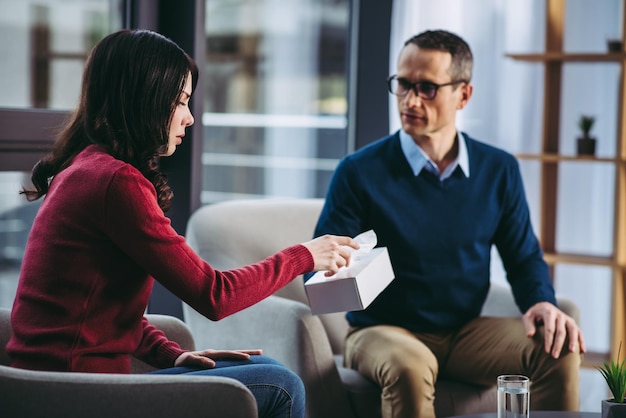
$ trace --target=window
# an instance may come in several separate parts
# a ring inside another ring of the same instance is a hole
[[[69,1],[55,0],[26,0],[18,2],[10,0],[0,0],[0,7],[3,11],[0,20],[0,54],[11,59],[5,59],[0,65],[2,69],[0,107],[24,108],[71,109],[76,105],[85,58],[92,47],[103,37],[110,32],[121,27],[120,1],[108,0]]]
[[[17,192],[29,182],[31,168],[49,145],[55,131],[69,110],[75,107],[78,100],[83,67],[87,55],[93,45],[108,33],[121,28],[122,15],[121,10],[122,0],[24,0],[20,1],[0,0],[0,55],[6,58],[0,61],[0,124],[3,128],[0,132],[0,306],[11,308],[27,237],[41,200],[29,203]]]
[[[293,197],[323,197],[333,171],[347,150],[347,64],[350,5],[348,0],[299,0],[290,4],[269,0],[206,0],[206,66],[204,70],[204,113],[201,120],[204,127],[204,143],[202,157],[202,204],[237,198],[270,196]]]

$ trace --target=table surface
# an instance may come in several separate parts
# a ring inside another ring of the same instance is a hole
[[[600,418],[601,414],[598,412],[580,412],[558,411],[534,411],[530,410],[530,418]],[[485,413],[479,414],[463,415],[450,418],[497,418],[497,413]]]

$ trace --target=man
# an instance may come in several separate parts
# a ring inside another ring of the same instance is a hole
[[[396,74],[388,79],[389,89],[397,98],[402,129],[365,147],[342,160],[333,177],[315,232],[316,236],[328,233],[353,236],[372,228],[378,236],[378,245],[388,247],[396,278],[366,310],[348,312],[347,318],[352,328],[346,340],[345,363],[379,384],[382,389],[382,417],[434,417],[434,384],[440,376],[482,385],[494,385],[499,374],[526,374],[532,381],[531,410],[577,410],[579,402],[578,373],[585,346],[583,336],[575,321],[557,308],[548,269],[537,239],[533,232],[518,165],[514,157],[455,130],[456,113],[467,105],[472,95],[472,53],[464,40],[446,31],[426,31],[408,40],[400,53]],[[517,304],[523,313],[523,318],[491,318],[479,316],[490,286],[490,256],[492,244],[499,250]]]

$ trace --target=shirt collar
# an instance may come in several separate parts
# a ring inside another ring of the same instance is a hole
[[[437,173],[436,165],[416,143],[411,136],[401,129],[399,135],[401,148],[415,176],[419,175],[419,174],[424,167],[429,166]],[[464,136],[457,132],[457,141],[459,145],[457,158],[455,160],[451,165],[453,167],[459,166],[466,177],[470,176],[469,158],[468,157],[467,147]]]

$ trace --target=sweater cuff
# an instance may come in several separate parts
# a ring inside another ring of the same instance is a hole
[[[294,269],[294,274],[298,275],[310,272],[314,269],[314,262],[313,257],[311,253],[303,244],[298,244],[291,247],[286,248],[283,252],[291,259],[292,268]]]
[[[177,343],[172,341],[168,341],[167,343],[163,344],[159,347],[158,354],[158,361],[162,368],[169,368],[174,367],[175,360],[182,354],[188,350],[182,350]]]

